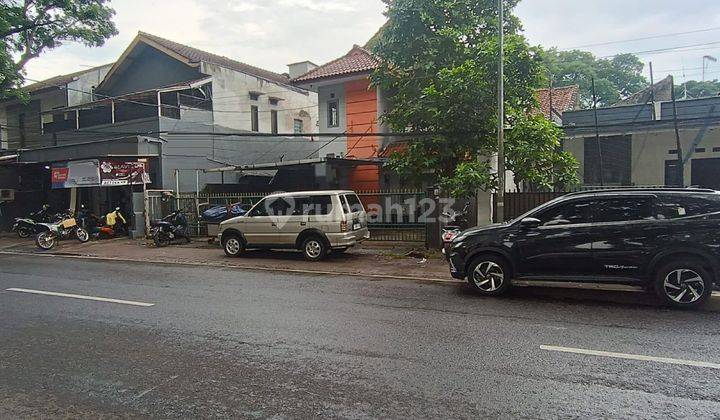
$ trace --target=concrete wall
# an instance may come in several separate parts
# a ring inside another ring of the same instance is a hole
[[[180,192],[193,192],[196,188],[196,170],[208,169],[236,165],[270,163],[304,159],[317,156],[317,150],[321,144],[308,138],[284,137],[267,137],[215,136],[211,135],[213,114],[209,112],[193,111],[193,115],[185,115],[183,121],[160,117],[160,131],[171,131],[196,132],[198,134],[180,135],[166,135],[161,137],[165,140],[163,146],[161,166],[163,188],[176,190],[176,174],[175,170],[179,170]],[[203,190],[207,184],[232,184],[238,181],[239,174],[235,172],[226,172],[224,176],[219,173],[200,173],[200,189]],[[247,131],[231,130],[229,132],[247,133]],[[222,128],[218,131],[225,133],[230,129]]]
[[[663,131],[654,131],[636,132],[632,134],[631,159],[631,183],[638,186],[647,185],[665,185],[665,161],[676,160],[677,156],[668,152],[677,149],[674,129]],[[715,127],[708,130],[698,145],[693,147],[694,141],[701,129],[699,128],[681,130],[681,143],[685,157],[691,149],[704,148],[705,152],[694,152],[691,161],[685,165],[684,172],[685,179],[688,186],[691,180],[692,159],[716,158],[720,157],[720,127]],[[564,139],[564,150],[573,154],[580,164],[579,176],[582,181],[584,174],[584,138]]]
[[[68,83],[67,100],[67,106],[75,106],[94,101],[95,99],[91,93],[94,88],[98,86],[112,66],[112,64],[107,65],[79,75],[74,81]]]
[[[257,106],[259,110],[259,132],[264,133],[271,133],[271,110],[278,110],[278,133],[293,133],[294,119],[303,119],[304,132],[317,132],[317,94],[297,88],[269,81],[253,76],[208,63],[202,63],[202,73],[213,76],[213,99],[214,121],[217,126],[237,130],[251,130],[251,106]],[[251,100],[250,91],[263,93],[258,100]],[[276,105],[270,105],[270,97],[283,99]]]

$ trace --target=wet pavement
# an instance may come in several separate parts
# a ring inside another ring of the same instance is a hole
[[[0,418],[35,417],[109,418],[118,417],[356,418],[605,417],[720,417],[719,313],[713,310],[681,311],[660,308],[642,294],[519,288],[506,298],[488,299],[477,297],[463,285],[264,272],[223,268],[1,255],[0,268]],[[603,353],[581,354],[587,350]]]

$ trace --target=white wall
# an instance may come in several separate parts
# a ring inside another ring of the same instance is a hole
[[[677,148],[674,129],[661,131],[633,133],[631,151],[631,182],[636,186],[665,185],[665,161],[676,160],[677,156],[668,152]],[[713,149],[720,148],[720,128],[714,128],[708,130],[702,140],[695,148],[704,148],[705,152],[693,154],[691,159],[720,158],[720,152],[714,152]],[[579,171],[579,177],[582,182],[584,173],[584,138],[564,139],[564,150],[573,154],[580,164]],[[701,129],[682,129],[680,136],[684,156],[686,156]],[[688,162],[684,168],[684,177],[687,185],[691,182],[692,163]]]
[[[271,110],[278,110],[278,128],[280,133],[293,133],[294,119],[303,119],[305,132],[317,132],[317,93],[306,91],[276,83],[266,81],[253,76],[211,64],[203,63],[201,72],[213,76],[213,98],[214,120],[216,125],[238,130],[251,131],[251,106],[256,105],[259,109],[259,127],[261,133],[271,133]],[[257,101],[250,100],[249,91],[264,92]],[[269,100],[270,96],[284,99],[276,105],[271,105]]]
[[[69,106],[74,106],[94,101],[90,93],[93,87],[97,87],[101,82],[112,66],[112,64],[108,64],[108,65],[94,69],[78,76],[74,81],[68,83],[67,101]]]
[[[345,99],[345,87],[344,82],[332,85],[324,86],[318,88],[319,132],[341,134],[347,131],[347,117]],[[338,157],[344,156],[347,151],[347,137],[340,137],[336,139],[331,137],[326,137],[321,139],[322,142],[331,142],[321,150],[321,156],[326,156],[329,154],[333,154]],[[328,103],[332,101],[338,101],[339,125],[336,127],[328,127]]]

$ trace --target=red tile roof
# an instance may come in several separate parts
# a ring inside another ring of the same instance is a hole
[[[536,90],[537,99],[541,106],[542,114],[547,118],[552,120],[554,115],[562,118],[563,113],[577,108],[579,101],[579,85],[572,85],[572,86],[562,87],[552,89],[552,95],[550,95],[550,88],[540,89]],[[551,99],[552,101],[552,114],[551,111]]]
[[[349,53],[344,56],[323,65],[293,80],[293,82],[306,82],[324,79],[332,78],[373,71],[379,66],[380,61],[369,51],[362,47],[355,45]]]
[[[204,51],[141,31],[138,36],[146,38],[186,58],[192,62],[205,62],[248,74],[262,78],[267,80],[285,84],[289,84],[289,78],[285,75],[276,73],[243,63],[229,58]]]

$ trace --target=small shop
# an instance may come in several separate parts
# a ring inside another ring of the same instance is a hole
[[[63,145],[22,151],[18,160],[35,168],[31,176],[43,184],[42,200],[55,209],[70,209],[77,211],[81,205],[88,209],[98,216],[103,216],[118,208],[128,222],[130,234],[135,237],[143,236],[145,232],[144,211],[144,191],[154,182],[153,175],[159,172],[158,157],[160,153],[160,140],[143,136],[132,136],[123,138],[97,140],[91,143]]]
[[[76,209],[83,205],[97,215],[102,216],[118,208],[128,221],[131,232],[141,230],[143,225],[142,218],[134,217],[138,212],[142,217],[143,207],[143,192],[146,185],[150,183],[148,159],[127,160],[113,159],[90,159],[86,160],[53,163],[51,167],[51,184],[53,190],[69,190],[69,208]]]

